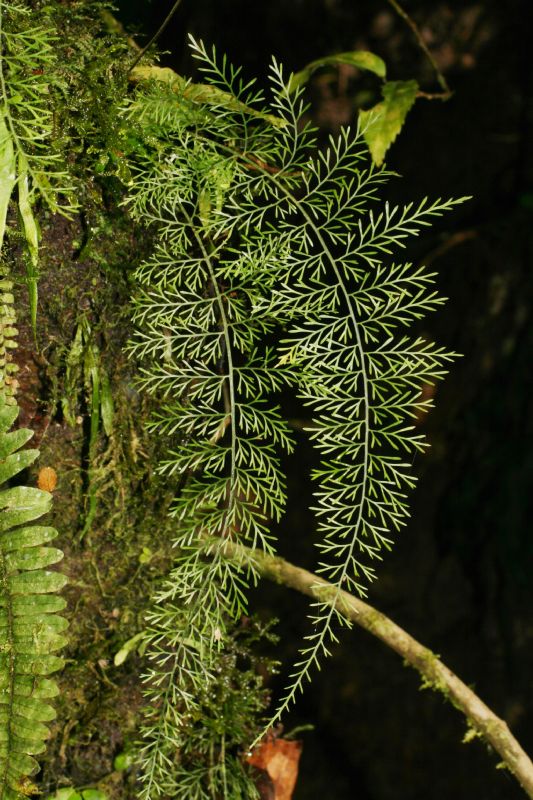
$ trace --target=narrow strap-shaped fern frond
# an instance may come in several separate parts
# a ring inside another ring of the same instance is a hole
[[[66,579],[62,574],[46,569],[62,559],[63,552],[47,545],[58,535],[52,527],[31,524],[49,511],[52,496],[47,492],[24,486],[0,489],[0,800],[21,800],[37,790],[29,779],[40,768],[34,756],[44,751],[49,732],[46,723],[55,718],[55,711],[47,701],[57,695],[57,684],[45,676],[61,668],[63,661],[55,654],[66,642],[63,634],[68,622],[56,613],[65,607],[64,599],[54,594],[64,586]],[[5,484],[33,463],[40,453],[34,449],[21,449],[34,434],[26,429],[10,430],[18,415],[18,409],[13,393],[13,383],[3,369],[0,375],[0,486]],[[8,312],[11,298],[6,291],[9,282],[3,279],[3,305],[0,311],[0,355],[5,362],[5,343],[13,344],[13,314]]]

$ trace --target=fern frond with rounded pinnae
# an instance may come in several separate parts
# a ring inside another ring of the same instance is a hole
[[[14,316],[10,309],[12,298],[8,278],[2,278],[0,287],[3,292],[0,309],[0,453],[0,515],[0,799],[5,800],[21,800],[37,790],[30,778],[40,769],[35,756],[44,753],[49,732],[47,724],[55,718],[55,710],[48,702],[58,694],[57,684],[47,676],[61,668],[64,662],[55,653],[66,644],[64,632],[68,625],[67,621],[56,613],[65,607],[65,601],[56,594],[66,583],[65,575],[47,568],[63,559],[62,551],[48,545],[58,536],[56,529],[33,523],[50,510],[52,495],[40,489],[10,483],[20,472],[34,463],[39,454],[37,449],[21,449],[31,438],[34,432],[23,428],[11,430],[19,412],[5,350],[14,347]]]

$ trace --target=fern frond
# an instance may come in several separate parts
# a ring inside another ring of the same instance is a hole
[[[224,223],[245,229],[245,263],[258,265],[263,274],[270,271],[272,292],[266,301],[259,299],[255,309],[290,325],[282,356],[298,370],[302,401],[314,412],[312,441],[324,460],[315,472],[319,547],[322,556],[319,572],[337,587],[364,594],[375,573],[372,562],[380,559],[382,549],[391,547],[390,533],[404,525],[408,510],[405,493],[412,484],[408,466],[413,453],[425,447],[424,439],[408,421],[420,406],[421,385],[441,378],[454,355],[421,340],[394,335],[444,302],[431,288],[434,276],[421,268],[387,263],[392,252],[461,200],[437,201],[393,207],[386,202],[377,208],[379,187],[391,176],[385,169],[364,166],[365,150],[361,134],[345,128],[338,137],[331,137],[327,149],[317,154],[310,130],[302,136],[299,129],[300,100],[289,95],[281,69],[275,62],[272,70],[274,100],[272,106],[288,124],[271,133],[272,170],[264,166],[258,179],[249,168],[257,159],[240,152],[233,176],[244,175],[241,194],[234,193],[224,212]],[[314,629],[275,718],[286,708],[336,636],[332,632],[335,615],[331,604],[323,603],[312,618]],[[263,262],[264,253],[280,253],[274,242],[283,240],[283,256]],[[286,166],[299,171],[287,176]]]
[[[218,97],[225,112],[221,119],[212,95],[204,106],[184,89],[177,103],[175,89],[168,95],[168,87],[150,86],[133,104],[130,114],[139,109],[144,145],[134,170],[136,180],[131,199],[132,212],[155,225],[159,241],[151,258],[137,272],[139,291],[135,302],[134,319],[138,332],[130,348],[144,361],[141,385],[161,402],[149,425],[155,435],[168,437],[167,455],[158,468],[165,476],[178,478],[181,485],[170,512],[176,521],[177,531],[174,542],[180,556],[156,598],[156,609],[151,616],[148,649],[152,665],[146,689],[150,704],[143,751],[143,798],[159,797],[167,784],[172,747],[187,748],[184,736],[189,720],[199,714],[203,689],[216,686],[219,660],[229,641],[229,630],[247,609],[247,590],[255,578],[250,564],[237,565],[226,553],[226,542],[240,541],[272,551],[269,521],[280,518],[285,502],[284,480],[279,466],[278,451],[292,449],[291,433],[279,410],[266,398],[293,378],[290,369],[275,369],[277,354],[262,345],[277,322],[257,308],[268,289],[268,280],[262,288],[243,254],[242,229],[226,220],[225,210],[242,188],[241,169],[232,151],[220,147],[238,136],[240,146],[249,147],[265,138],[264,128],[276,130],[259,110],[260,95],[240,80],[239,73],[224,63],[222,67],[226,89]],[[279,249],[269,247],[262,256],[265,265]],[[220,770],[229,769],[227,759],[221,760]]]
[[[395,331],[426,315],[443,301],[429,289],[433,276],[420,269],[383,263],[395,247],[404,247],[404,241],[460,201],[436,201],[391,208],[387,202],[377,213],[369,204],[376,201],[375,188],[384,178],[384,171],[368,169],[362,178],[358,162],[357,134],[351,138],[345,130],[304,174],[304,193],[292,195],[292,213],[279,220],[277,227],[292,243],[293,251],[286,261],[286,272],[280,276],[281,287],[270,301],[269,313],[293,320],[285,348],[300,371],[300,396],[314,413],[312,440],[324,460],[315,472],[320,560],[319,573],[338,588],[363,594],[375,574],[372,562],[381,558],[381,550],[391,548],[390,532],[399,530],[408,514],[406,491],[413,481],[409,475],[409,456],[425,447],[423,436],[404,420],[416,410],[422,384],[441,378],[452,355],[420,339],[393,341]],[[322,603],[311,618],[314,629],[293,674],[291,684],[276,713],[275,720],[285,710],[336,638],[334,627],[338,617],[331,602]],[[288,191],[273,174],[273,194]],[[282,93],[286,92],[283,82],[277,81]],[[404,453],[400,461],[394,452]]]
[[[16,486],[0,490],[0,799],[5,800],[21,800],[37,790],[29,778],[40,769],[34,756],[44,752],[49,732],[46,723],[56,718],[54,708],[47,702],[58,694],[56,683],[45,676],[62,668],[63,660],[54,654],[67,642],[63,634],[68,625],[67,621],[56,614],[66,606],[64,600],[54,594],[65,585],[66,579],[62,574],[46,569],[62,559],[63,552],[47,545],[58,535],[52,527],[31,524],[49,511],[52,497],[48,492],[24,486]],[[28,429],[10,430],[18,415],[18,409],[10,386],[2,375],[0,379],[0,484],[4,484],[33,463],[40,453],[34,449],[20,450],[34,434]],[[8,298],[4,295],[0,318],[0,344],[5,367],[5,341],[13,336],[12,315],[5,312]]]
[[[50,105],[50,82],[55,59],[54,44],[56,38],[53,28],[33,24],[32,11],[20,3],[1,0],[0,5],[0,112],[16,156],[21,161],[17,181],[21,183],[28,180],[30,204],[37,193],[53,211],[69,211],[73,208],[72,187],[66,171],[62,168],[59,154],[52,151],[50,141],[53,125],[53,111]]]
[[[163,683],[191,714],[198,685],[212,678],[214,643],[223,643],[228,619],[246,609],[245,589],[254,577],[248,564],[232,567],[224,555],[224,540],[248,542],[272,550],[267,521],[283,512],[284,492],[275,447],[291,448],[289,433],[278,411],[267,404],[268,393],[297,382],[299,395],[313,416],[310,437],[322,460],[314,473],[320,572],[339,594],[342,588],[364,594],[375,575],[374,566],[408,517],[407,494],[414,484],[409,468],[414,454],[426,446],[411,419],[429,404],[420,397],[422,384],[441,379],[454,355],[404,331],[443,301],[433,288],[434,275],[420,267],[392,262],[391,254],[461,200],[410,203],[398,208],[380,200],[380,190],[392,173],[366,164],[366,148],[360,132],[345,129],[320,152],[312,129],[301,122],[304,109],[300,93],[289,94],[281,66],[272,63],[272,100],[269,107],[224,59],[219,65],[214,52],[193,41],[193,50],[208,81],[239,102],[203,103],[184,94],[172,104],[162,88],[148,87],[134,103],[148,143],[139,157],[132,209],[158,226],[160,242],[152,258],[137,272],[141,289],[134,314],[140,331],[132,348],[147,361],[141,384],[161,398],[161,407],[151,424],[152,431],[169,437],[168,455],[160,470],[181,477],[182,487],[173,505],[180,558],[159,601],[157,629],[168,629],[164,603],[174,603],[176,639],[159,659],[167,667]],[[333,596],[313,607],[312,630],[274,719],[281,715],[337,639],[335,629],[342,623]],[[266,346],[267,337],[283,328],[286,335],[276,353]],[[271,113],[285,124],[267,124]],[[147,761],[154,776],[154,754]],[[165,111],[156,111],[159,94]]]

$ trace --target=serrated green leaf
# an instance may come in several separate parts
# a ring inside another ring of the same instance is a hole
[[[57,697],[59,694],[59,688],[55,680],[51,680],[47,678],[42,677],[38,679],[34,679],[34,683],[33,696],[45,699],[51,699]]]
[[[20,654],[16,658],[16,670],[22,675],[27,675],[46,676],[63,668],[64,662],[62,658],[54,655],[42,655],[36,656]]]
[[[32,487],[19,486],[0,492],[0,532],[38,518],[48,512],[51,506],[52,499],[51,494]]]
[[[18,779],[21,775],[30,776],[36,774],[39,769],[39,764],[35,759],[28,755],[10,752],[8,758],[0,758],[0,773],[7,768],[8,775]]]
[[[69,623],[66,618],[53,614],[40,614],[33,616],[14,617],[13,621],[13,634],[15,638],[31,637],[38,636],[44,632],[56,634],[62,633],[69,627]]]
[[[10,747],[12,751],[32,755],[39,755],[46,751],[47,746],[43,740],[39,741],[31,740],[20,737],[14,733],[11,738]],[[9,745],[6,744],[6,756],[8,751]]]
[[[12,720],[13,727],[15,728],[20,736],[29,741],[44,741],[50,737],[50,730],[44,724],[37,722],[31,722],[17,715],[12,715],[6,707],[0,706],[0,730],[4,730],[8,719]]]
[[[46,745],[42,740],[38,741],[25,739],[18,736],[14,733],[9,736],[9,732],[5,731],[6,736],[5,740],[0,738],[0,758],[6,758],[10,752],[16,752],[29,755],[38,755],[46,750]]]
[[[23,697],[34,697],[42,699],[49,699],[57,696],[59,692],[56,681],[45,678],[35,678],[31,676],[23,675],[16,675],[13,682],[13,691],[15,695]],[[0,704],[4,702],[11,702],[11,682],[8,675],[0,675]]]
[[[63,610],[66,606],[66,601],[60,595],[48,595],[31,594],[12,597],[12,610],[15,616],[26,616],[40,614],[52,613]]]
[[[369,110],[360,110],[359,116],[364,136],[375,164],[380,167],[387,151],[401,130],[407,114],[415,102],[418,89],[418,83],[412,79],[411,81],[398,81],[385,83],[382,90],[384,100]]]
[[[12,595],[25,595],[31,592],[38,594],[46,594],[59,591],[65,586],[68,581],[67,577],[61,573],[43,570],[38,570],[33,572],[9,576],[8,581]]]
[[[40,635],[37,635],[31,638],[15,638],[14,645],[18,655],[45,655],[62,649],[68,643],[66,637],[43,631]]]
[[[357,51],[345,52],[328,56],[314,60],[301,70],[296,73],[292,74],[287,86],[289,93],[292,93],[301,86],[308,82],[314,72],[319,68],[335,66],[346,64],[363,70],[372,72],[382,79],[386,78],[386,64],[380,57],[368,51],[361,50]]]
[[[19,413],[19,409],[17,405],[8,405],[4,402],[0,402],[0,434],[5,434],[6,432],[17,418]],[[4,441],[4,437],[9,443],[9,437],[20,433],[20,431],[16,432],[13,432],[0,437],[0,441]],[[12,452],[12,450],[8,450],[5,454]],[[33,432],[28,432],[33,436]]]
[[[18,697],[14,699],[13,706],[14,713],[30,721],[47,722],[52,721],[56,716],[56,712],[54,708],[39,699]]]

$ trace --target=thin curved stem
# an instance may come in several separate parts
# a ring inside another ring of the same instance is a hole
[[[226,312],[213,265],[212,258],[201,237],[193,226],[192,219],[180,202],[180,207],[183,215],[193,228],[193,233],[208,269],[209,278],[213,287],[220,316],[220,321],[222,325],[227,365],[227,385],[229,393],[229,409],[225,409],[230,420],[226,426],[230,425],[231,445],[230,482],[226,519],[230,517],[235,503],[235,489],[237,467],[236,463],[237,449],[236,412],[235,377],[232,344]],[[221,534],[225,536],[225,530]]]
[[[453,93],[438,65],[425,42],[419,29],[414,20],[410,17],[397,0],[388,0],[389,3],[400,17],[405,21],[412,31],[416,39],[419,46],[424,53],[431,64],[435,72],[437,81],[442,90],[442,93],[434,93],[418,92],[417,96],[423,97],[427,99],[440,99],[442,100],[449,99]]]
[[[132,64],[129,69],[130,73],[152,45],[159,37],[163,32],[169,23],[171,19],[180,6],[182,0],[177,0],[174,4],[157,31],[150,39],[146,45],[144,46],[136,56]]]
[[[514,776],[529,798],[533,798],[533,763],[511,732],[506,722],[499,717],[454,673],[429,649],[420,643],[384,614],[365,602],[308,571],[292,564],[280,557],[271,556],[263,551],[249,548],[227,541],[225,545],[226,556],[237,558],[241,564],[246,559],[260,575],[276,583],[293,589],[323,603],[334,605],[336,610],[347,619],[366,630],[400,655],[408,665],[417,670],[424,680],[424,686],[441,692],[452,705],[464,714],[471,729],[482,737],[500,756],[504,765]]]

